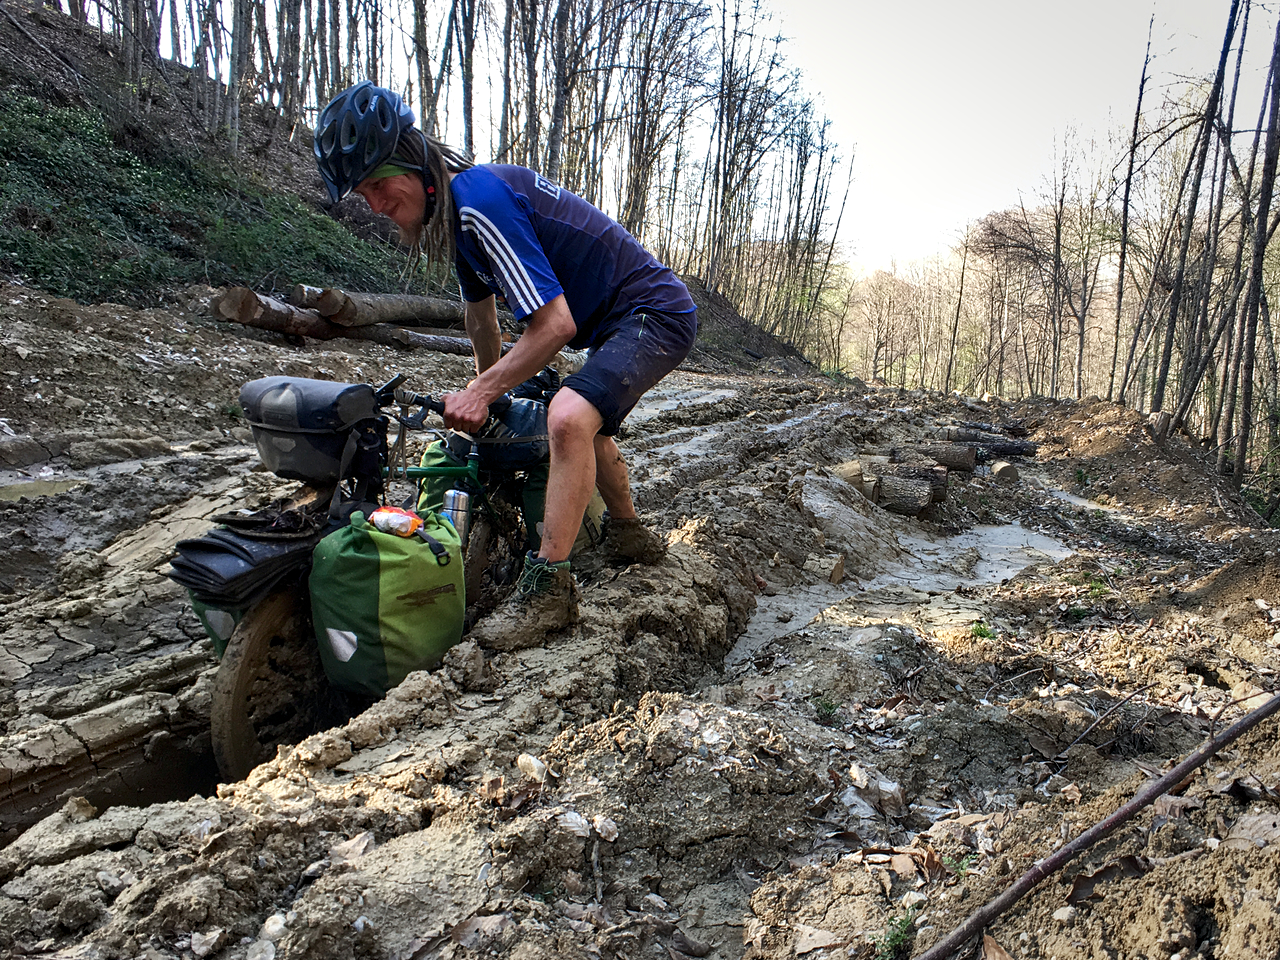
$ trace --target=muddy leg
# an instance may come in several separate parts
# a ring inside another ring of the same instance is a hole
[[[539,555],[554,563],[568,559],[596,482],[597,466],[594,438],[603,421],[595,407],[572,389],[562,388],[553,399],[548,411],[548,425],[551,447],[550,475],[548,479],[543,534]]]

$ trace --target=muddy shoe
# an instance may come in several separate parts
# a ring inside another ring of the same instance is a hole
[[[667,549],[665,542],[657,535],[647,528],[639,518],[611,519],[607,523],[605,541],[607,546],[618,556],[628,560],[645,564],[656,564],[666,555]]]
[[[512,651],[539,645],[547,634],[577,622],[579,591],[567,561],[552,562],[526,554],[523,570],[511,597],[472,629],[469,638],[492,650]]]

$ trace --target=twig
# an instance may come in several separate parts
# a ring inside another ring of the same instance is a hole
[[[1100,716],[1091,724],[1066,748],[1058,752],[1053,759],[1060,757],[1082,741],[1087,735],[1109,716],[1134,697],[1156,685],[1154,682],[1135,690],[1114,705]]]
[[[1037,673],[1042,673],[1044,669],[1043,665],[1008,678],[997,681],[987,691],[982,699],[989,700],[991,693],[1004,684],[1011,683],[1024,677]]]
[[[1108,836],[1156,799],[1183,781],[1220,750],[1280,710],[1280,695],[1277,695],[1216,737],[1207,741],[1186,759],[1160,778],[1145,785],[1130,802],[1049,856],[1039,861],[1003,893],[974,912],[949,935],[918,956],[914,960],[943,960],[954,955],[963,944],[1004,913],[1044,880],[1078,855]]]

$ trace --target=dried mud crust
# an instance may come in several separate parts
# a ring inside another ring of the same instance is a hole
[[[212,656],[182,594],[161,575],[172,545],[231,504],[258,506],[288,488],[255,466],[234,402],[241,381],[278,372],[374,382],[403,369],[418,389],[437,392],[466,382],[466,361],[339,342],[301,347],[207,319],[197,290],[166,312],[79,306],[11,286],[0,289],[0,351],[8,370],[4,485],[32,495],[4,506],[10,559],[0,571],[0,806],[8,843],[0,852],[0,952],[87,957],[245,957],[268,939],[280,957],[887,957],[886,939],[922,950],[1054,847],[1115,809],[1141,784],[1270,689],[1279,666],[1276,543],[1184,441],[1153,442],[1136,416],[1104,404],[1009,404],[786,376],[677,372],[644,401],[622,436],[642,516],[669,541],[669,556],[651,568],[589,555],[574,566],[583,589],[582,621],[531,649],[496,655],[468,642],[351,721],[286,747],[242,782],[147,806],[146,775],[205,757]],[[1280,773],[1273,727],[1265,727],[1218,757],[1183,790],[1053,877],[988,932],[1014,956],[1113,957],[1276,955],[1274,792]],[[948,499],[923,522],[895,517],[865,501],[833,468],[973,422],[1021,425],[1040,448],[1015,482],[952,474]],[[1056,538],[1072,554],[979,584],[982,523],[1014,523]],[[972,529],[979,544],[947,555],[948,534]]]

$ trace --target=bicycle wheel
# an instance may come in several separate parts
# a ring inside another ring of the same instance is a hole
[[[485,573],[490,563],[490,548],[493,537],[493,529],[489,518],[477,515],[472,524],[466,546],[465,559],[465,598],[468,605],[474,604],[481,595]]]
[[[259,764],[272,756],[278,743],[296,743],[321,727],[328,688],[311,630],[309,605],[304,591],[296,588],[271,594],[246,613],[229,640],[214,681],[211,705],[211,731],[213,751],[220,775],[227,783],[240,780]]]

